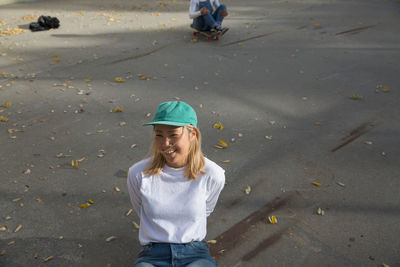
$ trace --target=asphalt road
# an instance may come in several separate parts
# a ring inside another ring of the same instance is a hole
[[[139,223],[137,216],[132,214],[126,184],[126,171],[135,162],[147,156],[152,130],[140,125],[150,120],[160,102],[181,98],[197,110],[205,155],[225,168],[227,181],[215,211],[209,218],[207,240],[213,240],[209,247],[221,266],[385,266],[400,266],[400,161],[399,135],[400,59],[400,2],[392,0],[297,0],[249,1],[225,0],[229,14],[224,24],[231,29],[221,40],[208,42],[204,38],[193,36],[189,26],[188,1],[135,1],[49,0],[0,6],[0,106],[0,174],[0,266],[131,266],[140,247],[134,222]],[[27,26],[41,15],[57,16],[62,24],[57,30],[31,33]],[[218,138],[229,143],[225,149],[217,149]],[[277,216],[277,224],[268,223],[268,216]],[[224,126],[222,130],[212,128],[218,121]],[[92,202],[86,209],[79,206]]]

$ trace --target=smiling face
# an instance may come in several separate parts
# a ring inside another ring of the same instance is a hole
[[[174,168],[179,168],[184,167],[188,153],[189,153],[191,143],[196,137],[196,132],[194,131],[189,132],[185,127],[181,127],[165,125],[154,125],[155,139],[155,143],[156,147],[165,158],[167,165]]]

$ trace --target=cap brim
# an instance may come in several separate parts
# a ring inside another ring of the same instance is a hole
[[[183,122],[179,122],[163,121],[158,121],[156,122],[152,122],[143,124],[143,126],[156,125],[162,125],[179,126],[185,126],[191,124],[189,123]]]

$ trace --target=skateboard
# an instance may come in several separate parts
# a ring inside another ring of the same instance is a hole
[[[205,31],[201,31],[194,28],[192,28],[193,30],[193,35],[195,36],[199,34],[205,36],[208,43],[209,42],[211,41],[211,39],[218,40],[219,40],[220,33],[216,32]]]

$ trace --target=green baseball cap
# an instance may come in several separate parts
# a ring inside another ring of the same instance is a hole
[[[149,125],[162,125],[181,126],[185,126],[190,124],[197,128],[197,118],[196,113],[192,107],[186,103],[182,101],[171,101],[169,102],[164,102],[159,105],[156,113],[153,118],[152,122],[143,124],[146,126]]]

